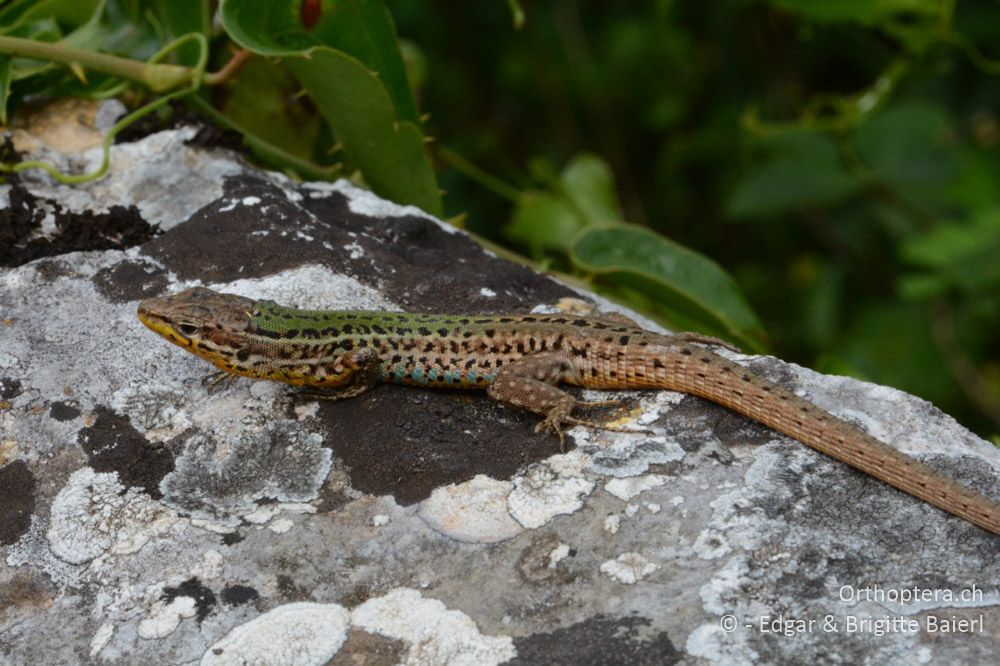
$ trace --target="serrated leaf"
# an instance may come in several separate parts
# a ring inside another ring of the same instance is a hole
[[[323,47],[309,50],[303,57],[286,57],[286,63],[316,104],[321,114],[337,136],[351,160],[362,170],[365,180],[374,192],[397,203],[416,206],[433,215],[439,216],[443,213],[435,175],[424,147],[423,135],[414,124],[396,119],[393,106],[384,87],[367,67],[344,53]]]
[[[577,267],[594,275],[597,279],[642,291],[658,301],[703,324],[708,331],[720,331],[750,349],[762,349],[763,332],[760,323],[733,279],[714,261],[648,229],[631,224],[586,229],[573,243],[571,258]]]
[[[393,59],[385,54],[371,67],[357,57],[337,48],[318,46],[322,38],[332,39],[338,30],[320,31],[318,23],[313,32],[307,32],[298,18],[298,2],[263,0],[223,0],[219,8],[223,26],[232,38],[243,47],[260,54],[283,57],[290,70],[307,91],[354,165],[361,170],[365,180],[374,192],[397,203],[415,205],[429,213],[440,216],[442,208],[437,182],[424,146],[424,138],[417,124],[398,114],[405,105],[394,102],[391,91],[384,85],[383,77],[395,80],[393,74],[372,69]],[[352,43],[370,50],[361,56],[372,58],[371,48],[388,48],[383,27],[368,26],[367,33],[382,35],[379,40],[365,39]],[[358,21],[375,20],[373,9],[364,9],[352,17]],[[393,42],[403,82],[405,87],[405,73]],[[357,1],[348,7],[363,8],[363,0]]]
[[[398,117],[420,126],[419,114],[407,79],[406,70],[400,51],[394,25],[387,9],[380,0],[338,0],[325,12],[312,30],[313,34],[321,44],[347,53],[378,73],[393,102]]]

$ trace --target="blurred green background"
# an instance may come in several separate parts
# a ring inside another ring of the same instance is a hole
[[[979,433],[1000,442],[1000,2],[993,0],[730,0],[723,2],[602,2],[557,0],[545,3],[343,0],[0,0],[0,122],[35,100],[65,96],[120,96],[138,115],[155,111],[162,127],[179,108],[236,130],[264,163],[307,178],[350,176],[388,198],[441,215],[561,276],[612,296],[677,329],[699,329],[825,372],[856,376],[924,396]],[[138,73],[88,60],[88,52],[111,53],[141,65]],[[22,59],[25,38],[46,48]],[[166,90],[180,107],[155,106]],[[158,54],[175,69],[143,64]]]
[[[610,167],[624,220],[647,226],[721,263],[735,278],[766,329],[769,352],[818,370],[860,377],[924,396],[985,436],[1000,430],[1000,2],[770,1],[609,3],[560,1],[527,5],[524,27],[516,31],[504,3],[470,3],[458,11],[449,3],[390,3],[401,37],[412,42],[425,64],[419,95],[430,135],[522,193],[513,203],[451,167],[440,172],[448,213],[468,212],[468,228],[563,269],[565,261],[517,220],[525,192],[549,190],[552,177],[583,153],[595,154]]]

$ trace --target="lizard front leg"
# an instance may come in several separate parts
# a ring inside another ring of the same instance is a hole
[[[615,406],[622,404],[618,400],[589,402],[578,400],[557,386],[562,382],[580,384],[582,379],[569,356],[558,353],[541,353],[521,358],[502,368],[487,390],[489,397],[511,406],[532,411],[545,417],[535,428],[536,432],[552,432],[559,436],[561,450],[565,451],[563,425],[578,425],[619,432],[645,432],[578,419],[572,416],[572,410],[576,407]]]
[[[325,372],[322,382],[310,385],[308,389],[301,391],[300,395],[334,401],[354,397],[373,387],[378,383],[381,370],[381,360],[373,349],[366,347],[345,353],[323,368]]]
[[[202,385],[206,387],[206,393],[211,394],[224,387],[231,385],[238,376],[221,370],[209,374],[203,377],[201,381]]]

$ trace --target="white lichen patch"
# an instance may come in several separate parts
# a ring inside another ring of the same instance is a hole
[[[116,473],[98,473],[89,467],[83,467],[72,474],[66,484],[53,501],[50,522],[46,537],[53,553],[62,560],[74,564],[87,562],[107,551],[117,554],[129,554],[137,552],[151,539],[167,530],[178,519],[174,513],[135,488],[126,489],[119,481]]]
[[[504,636],[492,637],[481,634],[473,620],[460,611],[450,610],[440,601],[423,598],[416,589],[398,588],[383,596],[371,599],[354,609],[351,614],[352,625],[369,632],[408,642],[409,648],[401,663],[412,666],[438,664],[448,664],[452,666],[487,666],[504,662],[516,656],[512,638]]]
[[[381,527],[387,525],[390,521],[390,516],[386,514],[377,514],[372,517],[371,522],[372,526],[377,527]]]
[[[219,578],[222,575],[224,566],[224,558],[221,553],[213,549],[205,552],[202,556],[198,563],[193,566],[190,572],[191,576],[204,580],[210,580]]]
[[[731,549],[728,543],[721,533],[712,529],[707,529],[700,533],[693,546],[694,552],[703,559],[708,560],[717,559],[729,553]]]
[[[549,553],[549,559],[548,568],[553,569],[557,568],[560,561],[561,561],[570,555],[571,549],[569,545],[561,542]]]
[[[658,570],[659,566],[651,562],[637,552],[627,552],[621,554],[613,560],[606,561],[600,565],[600,571],[611,578],[628,585],[634,584]]]
[[[250,664],[293,664],[305,666],[326,664],[337,652],[346,639],[350,615],[346,609],[336,604],[302,602],[283,605],[234,628],[224,637],[206,650],[200,662],[202,666],[242,666]]]
[[[586,457],[577,451],[555,456],[533,465],[524,473],[513,478],[513,489],[506,500],[510,515],[525,528],[538,528],[550,521],[556,515],[573,513],[583,506],[583,498],[592,492],[595,484],[584,476],[583,468],[587,461]]]
[[[621,525],[621,517],[615,513],[605,518],[603,526],[604,530],[612,534],[616,534],[619,530]]]
[[[650,474],[641,476],[624,478],[613,478],[606,482],[604,487],[607,492],[624,501],[628,501],[644,491],[654,488],[662,486],[666,483],[669,477],[658,474]]]
[[[415,206],[402,206],[380,198],[371,192],[360,188],[346,180],[342,179],[328,185],[325,189],[339,192],[347,197],[349,210],[356,214],[377,218],[405,217],[412,216],[434,220],[453,233],[458,232],[455,228],[441,222]],[[320,183],[310,183],[306,186],[310,189],[320,189]]]
[[[417,514],[431,529],[456,540],[474,543],[496,543],[516,536],[524,529],[512,518],[507,509],[507,497],[511,490],[511,484],[493,479],[481,474],[466,482],[436,488],[429,498],[420,503]]]
[[[258,523],[268,522],[286,504],[300,504],[316,498],[332,464],[332,455],[319,434],[304,432],[297,421],[283,420],[235,424],[230,420],[219,420],[211,432],[196,433],[183,443],[183,452],[176,458],[174,470],[164,478],[160,485],[165,503],[190,513],[195,518],[234,527],[248,516]],[[266,499],[279,501],[278,506],[258,504]]]
[[[399,311],[400,307],[386,298],[377,290],[349,276],[335,272],[324,266],[313,264],[307,264],[265,277],[240,280],[207,286],[217,290],[240,295],[257,300],[262,299],[274,300],[280,304],[305,309],[362,309]]]
[[[603,475],[621,478],[634,477],[645,474],[651,465],[665,464],[679,461],[684,458],[685,452],[678,442],[661,435],[648,436],[629,435],[621,437],[614,437],[601,444],[599,449],[589,451],[592,455],[589,466],[590,471]],[[595,393],[605,399],[606,395]]]
[[[178,596],[167,602],[160,600],[155,601],[143,619],[139,622],[137,630],[139,637],[147,639],[159,639],[170,635],[184,618],[193,617],[196,613],[196,600],[188,596]]]
[[[56,183],[44,171],[25,171],[21,179],[36,197],[56,200],[66,210],[104,212],[115,206],[137,206],[144,220],[154,221],[165,231],[189,218],[194,212],[222,197],[225,177],[245,172],[247,168],[222,151],[208,151],[185,144],[197,132],[192,126],[155,133],[134,142],[111,145],[109,175],[81,186]],[[97,147],[75,155],[68,155],[56,150],[40,150],[34,157],[50,163],[60,170],[89,172],[97,169],[102,161],[102,149]]]
[[[110,622],[104,622],[95,633],[90,642],[90,649],[89,654],[91,658],[95,658],[109,641],[113,635],[114,631],[114,624]]]
[[[294,522],[287,518],[281,518],[274,521],[268,525],[268,529],[277,534],[283,534],[289,531],[294,526]]]
[[[345,245],[342,248],[349,251],[349,258],[353,260],[359,259],[365,256],[364,248],[356,241]]]

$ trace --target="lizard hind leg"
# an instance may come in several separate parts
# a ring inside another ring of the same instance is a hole
[[[503,367],[488,388],[488,395],[492,398],[517,408],[526,409],[545,417],[535,428],[536,432],[551,432],[559,437],[561,450],[565,451],[565,437],[562,425],[578,425],[617,432],[640,433],[648,431],[608,425],[576,418],[572,414],[573,408],[621,405],[618,400],[588,402],[578,400],[556,385],[561,382],[579,380],[578,372],[569,357],[556,353],[543,353],[525,357]]]

